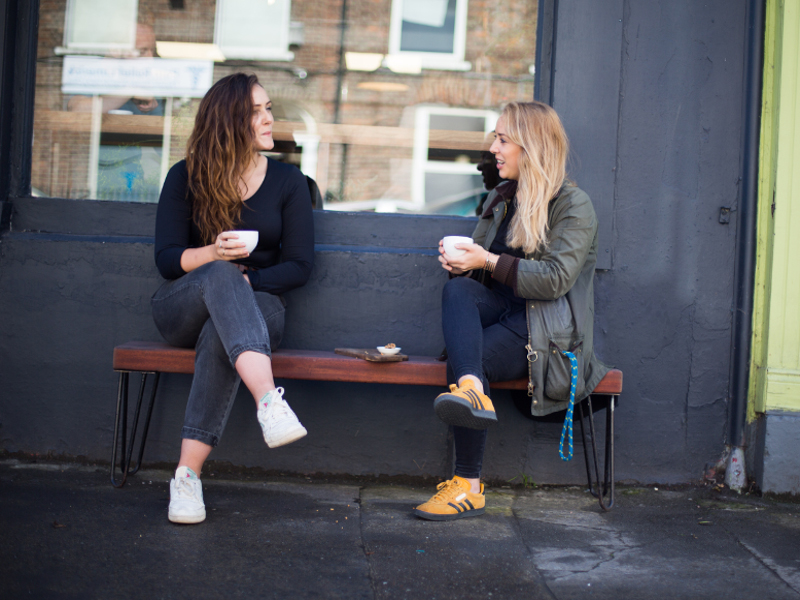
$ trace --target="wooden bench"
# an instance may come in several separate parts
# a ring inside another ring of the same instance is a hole
[[[149,425],[161,373],[194,374],[195,350],[172,347],[164,343],[134,341],[115,347],[113,357],[113,369],[120,373],[111,464],[111,482],[116,487],[123,487],[128,475],[136,473],[141,465]],[[271,357],[275,379],[292,379],[322,381],[421,385],[446,387],[446,364],[433,357],[421,356],[409,356],[409,361],[376,363],[323,351],[276,350]],[[579,404],[576,413],[579,417],[589,488],[604,510],[610,510],[614,501],[614,410],[622,389],[622,371],[611,370],[593,392],[593,396],[603,396],[607,398],[604,474],[602,485],[600,479],[591,396]],[[146,387],[147,377],[154,374],[135,467],[131,468],[133,448]],[[138,396],[129,436],[127,423],[129,375],[132,371],[141,374]],[[491,387],[496,389],[527,390],[527,378],[509,381],[492,383]],[[589,426],[593,461],[590,462],[589,450],[584,429],[584,407],[588,408]],[[120,452],[119,466],[121,478],[117,478],[117,452],[119,448]]]

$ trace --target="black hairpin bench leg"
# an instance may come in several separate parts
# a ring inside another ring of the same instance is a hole
[[[615,432],[614,427],[616,402],[618,397],[615,395],[610,398],[609,405],[606,410],[606,434],[604,476],[603,496],[599,498],[600,505],[605,510],[609,510],[613,507],[615,492],[615,466],[614,459],[615,453],[614,444]],[[608,490],[608,503],[604,504],[603,497],[605,497]]]
[[[606,430],[604,472],[604,479],[601,487],[595,431],[591,395],[586,400],[588,412],[592,455],[590,459],[584,425],[584,419],[583,402],[579,404],[581,432],[588,483],[590,491],[598,500],[602,509],[608,511],[613,507],[615,486],[614,481],[614,412],[617,396],[611,396],[606,412]],[[594,477],[592,473],[592,461],[594,468]]]
[[[111,482],[114,487],[121,488],[126,482],[128,475],[136,473],[140,469],[159,381],[160,373],[145,372],[141,374],[140,386],[131,430],[129,444],[127,437],[128,396],[129,372],[120,372],[111,463]],[[133,450],[148,374],[154,374],[154,378],[146,416],[140,442],[137,461],[133,469],[131,469]],[[120,449],[119,469],[121,473],[121,478],[117,479],[117,449]]]

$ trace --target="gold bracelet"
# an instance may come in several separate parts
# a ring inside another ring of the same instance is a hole
[[[491,253],[487,253],[487,258],[484,267],[484,269],[490,273],[493,273],[496,264],[491,262]]]

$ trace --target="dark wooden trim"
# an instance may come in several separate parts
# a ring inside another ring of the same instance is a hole
[[[14,77],[14,48],[16,36],[16,0],[0,0],[0,203],[5,203],[9,195],[9,187],[11,144],[12,112],[13,107],[12,96]],[[8,223],[1,223],[0,232],[4,230]],[[3,204],[3,216],[9,211]]]
[[[340,355],[327,351],[277,350],[272,357],[275,378],[323,381],[446,386],[446,364],[433,357],[421,356],[409,356],[409,361],[389,363],[376,363]],[[158,372],[192,374],[194,370],[195,353],[193,349],[176,348],[160,342],[133,341],[114,348],[113,365],[115,371]],[[612,369],[595,389],[594,393],[619,395],[622,389],[622,371]],[[527,390],[527,379],[519,379],[511,381],[493,383],[492,388]]]
[[[16,16],[16,35],[13,60],[14,66],[12,95],[10,155],[9,195],[20,196],[30,195],[31,181],[33,131],[35,100],[36,70],[39,12],[39,0],[16,0],[17,7]]]
[[[539,0],[537,20],[536,55],[536,67],[534,87],[534,99],[548,104],[552,106],[553,102],[553,82],[555,71],[555,62],[557,31],[558,0]]]

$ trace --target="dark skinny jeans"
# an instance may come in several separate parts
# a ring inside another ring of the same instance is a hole
[[[270,356],[282,339],[284,328],[284,306],[281,297],[262,292],[254,292],[235,264],[218,261],[206,264],[174,280],[166,281],[155,293],[151,300],[154,320],[158,329],[167,342],[176,346],[196,349],[195,369],[181,433],[182,438],[196,440],[211,446],[217,446],[228,419],[241,380],[234,366],[239,355],[246,351],[254,351]]]
[[[485,394],[490,395],[489,383],[525,377],[527,373],[527,361],[525,347],[527,340],[525,305],[516,303],[509,298],[488,288],[475,280],[464,277],[458,277],[449,280],[444,286],[442,306],[443,331],[448,354],[447,370],[448,384],[456,383],[462,376],[473,375],[482,381]],[[455,475],[466,478],[480,478],[481,470],[488,430],[478,430],[454,426],[455,458]]]

